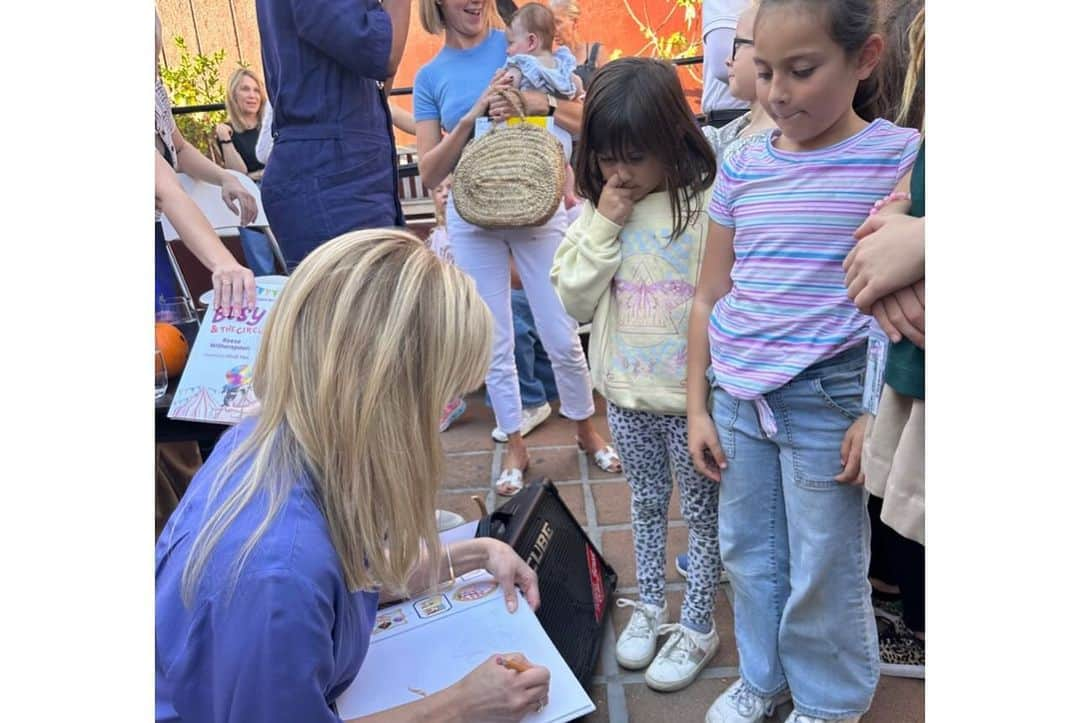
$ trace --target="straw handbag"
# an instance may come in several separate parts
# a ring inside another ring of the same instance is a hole
[[[522,121],[512,126],[498,127],[467,144],[454,172],[452,188],[453,200],[458,214],[467,222],[486,229],[498,229],[541,226],[553,216],[562,200],[565,171],[565,161],[562,145],[549,131],[525,121],[524,99],[518,90],[504,89],[498,92],[510,102]]]

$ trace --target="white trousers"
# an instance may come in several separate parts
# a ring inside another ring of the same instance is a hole
[[[499,427],[509,435],[521,428],[522,408],[514,352],[514,331],[510,289],[510,257],[511,253],[531,308],[539,337],[551,361],[563,415],[573,420],[585,420],[595,412],[587,363],[577,331],[577,322],[567,314],[549,279],[549,274],[557,248],[564,238],[567,222],[566,212],[562,205],[549,222],[541,227],[498,230],[487,230],[468,223],[458,215],[451,196],[447,204],[447,229],[456,264],[473,278],[494,319],[493,355],[486,383]]]

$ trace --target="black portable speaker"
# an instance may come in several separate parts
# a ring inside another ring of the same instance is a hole
[[[617,576],[612,567],[604,560],[563,501],[551,481],[547,478],[532,481],[495,512],[480,520],[476,536],[489,536],[507,543],[538,574],[541,603],[537,616],[543,628],[583,687],[589,688],[603,639],[605,621],[617,582]]]

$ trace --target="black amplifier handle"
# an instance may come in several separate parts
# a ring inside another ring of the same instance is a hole
[[[550,489],[558,497],[558,492],[549,478],[543,477],[534,480],[517,492],[515,498],[490,514],[479,519],[475,537],[490,537],[506,542],[511,522],[516,516],[531,514],[531,510],[540,502],[541,497],[538,493],[524,506],[514,503],[525,499],[519,496],[524,494],[527,489],[531,490],[537,486]]]
[[[483,517],[479,520],[475,537],[491,537],[504,541],[505,534],[510,522],[513,518],[514,514],[498,510],[485,517]]]

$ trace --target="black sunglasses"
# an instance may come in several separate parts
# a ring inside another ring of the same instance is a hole
[[[753,47],[753,40],[736,36],[733,40],[732,51],[731,58],[734,60],[740,45],[745,45]]]

